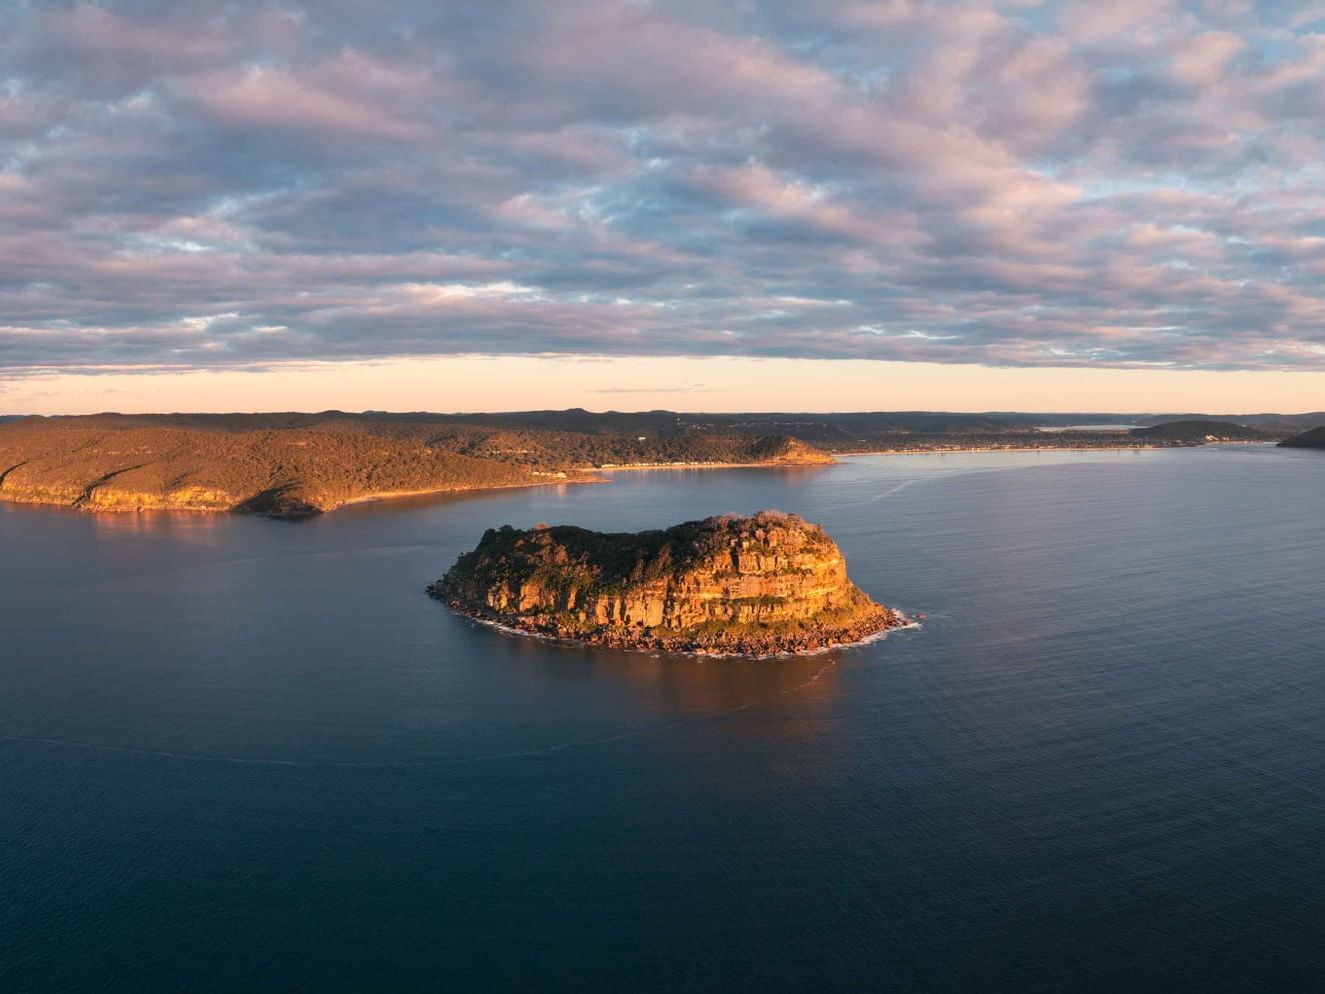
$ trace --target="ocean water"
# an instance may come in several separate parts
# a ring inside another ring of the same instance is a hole
[[[46,992],[1318,990],[1325,967],[1325,455],[1256,446],[1159,451],[1004,453],[855,458],[825,469],[617,473],[610,483],[350,508],[308,523],[181,515],[101,516],[0,504],[0,991]],[[761,663],[585,650],[510,637],[454,617],[422,592],[487,526],[547,521],[626,530],[772,506],[823,523],[844,549],[854,580],[880,600],[928,616],[924,626],[860,648]]]

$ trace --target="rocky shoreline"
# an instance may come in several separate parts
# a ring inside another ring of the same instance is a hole
[[[616,629],[604,626],[588,631],[547,619],[533,619],[477,608],[451,596],[441,580],[426,587],[428,595],[445,604],[455,613],[506,632],[565,643],[623,650],[693,655],[739,656],[757,658],[804,654],[862,644],[883,633],[913,626],[914,622],[902,613],[880,606],[878,613],[845,626],[814,626],[795,634],[722,633],[704,638],[665,635]]]
[[[554,640],[619,649],[760,657],[805,653],[857,643],[910,623],[902,614],[875,602],[849,580],[840,550],[821,528],[792,515],[766,511],[749,517],[731,515],[683,523],[664,530],[606,534],[568,526],[489,529],[473,552],[462,554],[449,572],[426,590],[461,615],[513,632]]]

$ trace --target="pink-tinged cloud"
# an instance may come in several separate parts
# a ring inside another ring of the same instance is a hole
[[[444,5],[289,4],[149,2],[12,6],[0,11],[0,260],[0,373],[122,364],[242,367],[282,361],[491,352],[848,357],[982,363],[1250,368],[1325,367],[1325,186],[1325,41],[1289,8],[1227,0],[1079,2],[874,0],[706,5],[680,0]]]
[[[401,81],[396,73],[388,75],[370,61],[362,58],[341,60],[352,63],[306,72],[255,65],[186,77],[180,84],[181,94],[203,114],[228,127],[302,131],[352,139],[359,137],[406,140],[423,138],[428,132],[423,122],[407,120],[395,113],[391,100]]]
[[[110,61],[124,59],[161,59],[181,63],[194,60],[222,58],[235,50],[235,40],[219,19],[192,15],[185,11],[182,16],[173,15],[166,7],[157,17],[133,17],[119,14],[105,6],[91,3],[78,3],[68,7],[52,7],[39,25],[41,33],[52,46],[63,46],[79,53],[85,58]]]

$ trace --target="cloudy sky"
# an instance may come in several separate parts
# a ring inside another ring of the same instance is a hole
[[[361,406],[393,407],[391,369],[406,383],[431,370],[432,408],[542,406],[532,362],[447,357],[546,356],[543,374],[588,356],[585,406],[644,407],[721,407],[704,371],[782,371],[776,406],[819,407],[834,373],[939,383],[929,407],[1040,407],[1081,383],[1212,384],[1205,407],[1218,410],[1228,384],[1255,385],[1245,404],[1325,408],[1325,3],[1279,0],[925,1],[915,0],[454,0],[125,3],[4,3],[0,24],[0,408],[76,408],[128,390],[121,407],[147,409],[151,393],[191,383],[231,384],[208,401],[266,408],[301,376],[341,383]],[[972,383],[971,368],[987,370],[987,384],[1040,382],[986,406],[943,382]],[[360,370],[376,370],[377,396],[350,391]],[[831,406],[894,406],[854,394]]]

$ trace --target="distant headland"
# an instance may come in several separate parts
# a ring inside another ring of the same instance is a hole
[[[1325,449],[1325,426],[1320,426],[1309,430],[1279,442],[1280,447],[1296,448]]]
[[[464,615],[534,635],[619,648],[761,656],[805,652],[856,642],[907,623],[901,614],[873,601],[849,579],[841,551],[820,527],[793,515],[768,510],[751,516],[720,516],[639,533],[601,533],[571,526],[488,529],[474,550],[464,554],[428,592]]]

